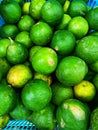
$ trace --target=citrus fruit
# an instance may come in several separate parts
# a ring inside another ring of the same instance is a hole
[[[32,62],[33,55],[43,46],[34,45],[36,46],[32,46],[29,51],[29,61]]]
[[[51,130],[55,129],[56,125],[56,121],[54,112],[56,111],[54,111],[55,109],[54,105],[50,103],[50,104],[45,107],[39,111],[34,111],[30,117],[29,121],[30,119],[30,122],[34,123],[37,127],[38,128],[41,130]]]
[[[65,56],[69,54],[71,54],[71,53],[73,50],[75,46],[76,40],[75,36],[73,35],[74,34],[67,30],[58,30],[54,32],[51,42],[51,45],[50,43],[51,48],[53,48],[57,53]]]
[[[13,40],[12,44],[9,45],[6,52],[6,56],[9,63],[15,64],[22,63],[27,59],[28,55],[28,49],[22,44],[18,42],[14,41]]]
[[[3,17],[6,23],[10,23],[11,24],[15,23],[20,19],[21,15],[21,8],[19,4],[15,1],[5,1],[7,2],[2,3],[4,2],[1,2],[0,11],[1,16]]]
[[[98,74],[96,73],[93,78],[92,81],[94,85],[95,86],[97,91],[98,91]]]
[[[69,56],[65,57],[59,62],[57,67],[56,70],[56,75],[57,79],[67,87],[72,87],[72,86],[77,84],[83,80],[88,71],[88,67],[84,60],[80,59],[79,57],[73,56]]]
[[[49,43],[51,39],[53,33],[52,29],[47,23],[39,21],[40,22],[38,22],[31,27],[30,32],[30,37],[32,41],[35,45],[45,45]]]
[[[73,17],[70,21],[68,25],[68,30],[72,32],[76,37],[78,39],[82,38],[83,37],[87,34],[89,30],[89,26],[87,21],[84,17],[80,16],[77,16]]]
[[[3,26],[1,26],[0,31],[0,37],[2,38],[6,38],[11,37],[13,39],[16,35],[17,34],[19,33],[19,30],[17,26],[13,24],[3,24]]]
[[[22,7],[22,13],[25,14],[29,14],[29,10],[30,4],[32,2],[24,2],[24,3]]]
[[[93,63],[89,65],[90,69],[95,72],[98,72],[98,60]]]
[[[14,87],[19,88],[17,87],[21,88],[19,87],[24,87],[24,86],[28,81],[32,79],[33,74],[30,68],[27,66],[23,64],[18,64],[13,66],[9,69],[9,70],[7,74],[7,82],[13,86]]]
[[[48,47],[43,47],[38,50],[40,51],[38,51],[33,55],[31,63],[34,70],[39,73],[44,74],[49,74],[55,71],[56,67],[57,67],[58,59],[56,52],[52,49]]]
[[[6,38],[2,38],[4,39],[0,39],[0,58],[2,58],[6,57],[6,54],[7,48],[11,43],[10,39]]]
[[[65,13],[69,12],[68,11],[68,9],[70,5],[70,0],[66,0],[63,6],[64,12]]]
[[[71,1],[68,9],[68,13],[71,17],[80,16],[85,16],[86,12],[87,14],[88,9],[87,8],[87,4],[82,0],[77,1],[79,0],[73,0],[72,3]]]
[[[0,72],[1,72],[3,77],[5,77],[8,71],[11,67],[10,63],[8,62],[6,58],[0,58]]]
[[[31,111],[26,108],[23,104],[19,96],[17,99],[17,102],[15,107],[9,114],[12,119],[24,120],[28,118],[30,116],[31,112]]]
[[[64,12],[62,6],[58,1],[54,0],[49,0],[47,1],[43,4],[43,5],[41,9],[41,18],[47,22],[47,23],[51,25],[55,25],[60,22],[63,16]]]
[[[52,92],[50,87],[47,82],[40,79],[36,79],[29,81],[22,90],[22,94],[21,95],[23,104],[30,110],[34,111],[38,111],[44,108],[50,101],[52,97]]]
[[[31,26],[35,24],[35,20],[29,15],[25,14],[26,15],[22,15],[20,20],[19,20],[17,25],[20,31],[30,31]]]
[[[98,128],[98,107],[95,107],[91,113],[90,118],[90,128],[93,130],[97,130]]]
[[[45,81],[50,85],[51,85],[52,81],[52,76],[51,75],[47,75],[35,72],[33,78],[34,79],[41,79]]]
[[[15,38],[15,41],[20,43],[24,45],[28,48],[30,48],[33,44],[30,38],[29,32],[27,31],[22,31],[18,33]]]
[[[71,21],[71,16],[68,14],[64,14],[62,19],[60,23],[58,24],[56,28],[57,30],[60,29],[67,29],[67,25],[68,26],[70,19]]]
[[[52,101],[55,105],[59,105],[66,99],[73,98],[73,89],[71,87],[67,87],[63,84],[57,81],[51,84],[52,94]]]
[[[84,60],[86,63],[91,64],[97,61],[98,59],[98,52],[97,54],[98,47],[98,43],[97,45],[98,41],[98,37],[94,36],[86,36],[80,40],[77,45],[75,51],[76,55]]]
[[[0,116],[2,116],[9,113],[15,106],[16,104],[16,98],[17,98],[15,90],[10,86],[2,84],[0,84]]]
[[[10,119],[10,117],[7,113],[6,115],[0,116],[0,129],[3,129],[5,126],[6,128],[6,126]]]
[[[94,97],[96,93],[96,89],[94,85],[89,81],[85,80],[82,81],[73,87],[74,91],[74,93],[75,97],[81,100],[81,101],[88,102],[92,100],[93,100]]]
[[[98,7],[96,7],[94,8],[89,10],[86,15],[85,17],[88,22],[90,29],[98,30]]]
[[[64,129],[69,130],[87,130],[88,128],[89,119],[90,111],[87,105],[80,101],[81,100],[73,99],[67,99],[66,101],[65,99],[63,103],[62,101],[62,104],[58,106],[56,113],[56,117],[59,129],[66,130]]]
[[[38,0],[35,0],[31,1],[29,10],[30,14],[32,17],[33,18],[39,20],[37,19],[41,19],[41,9],[43,5],[46,1],[47,0],[40,0],[42,1]]]

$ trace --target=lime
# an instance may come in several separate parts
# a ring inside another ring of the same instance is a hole
[[[47,0],[34,0],[32,1],[31,1],[29,10],[30,14],[32,17],[32,18],[37,19],[37,20],[41,18],[41,9],[43,5],[46,1]]]
[[[56,31],[55,31],[51,41],[51,45],[50,43],[51,48],[53,48],[57,53],[65,56],[69,54],[71,54],[71,53],[73,50],[75,46],[76,40],[75,36],[73,35],[74,34],[67,30],[58,30]]]
[[[62,104],[58,106],[56,113],[56,117],[58,125],[58,128],[62,130],[87,130],[88,128],[89,119],[90,111],[88,106],[86,106],[88,105],[84,103],[79,100],[75,99],[67,99],[66,101],[65,99],[63,103],[62,101]]]
[[[9,45],[7,49],[6,56],[9,63],[15,64],[22,63],[27,59],[28,55],[28,49],[26,48],[27,47],[22,44],[18,42],[14,41],[13,40],[12,44]]]
[[[22,90],[22,94],[21,95],[23,104],[30,110],[34,111],[38,111],[42,109],[46,106],[47,106],[50,101],[52,97],[52,92],[50,87],[47,82],[40,79],[36,79],[29,81]]]
[[[31,111],[26,108],[23,104],[19,96],[17,99],[17,102],[15,107],[9,114],[12,119],[17,120],[15,119],[20,120],[24,120],[28,118],[31,114]]]
[[[52,49],[48,47],[43,47],[38,50],[40,51],[38,51],[33,55],[31,63],[34,70],[39,73],[44,74],[50,74],[54,72],[57,66],[58,60],[58,58],[56,52]]]
[[[6,38],[2,38],[4,39],[0,39],[0,58],[2,58],[6,57],[6,54],[7,48],[11,43],[10,39]]]
[[[73,56],[69,56],[62,58],[62,59],[59,63],[56,69],[56,75],[57,79],[67,87],[72,87],[72,86],[77,84],[83,80],[88,71],[88,67],[86,63],[81,59],[79,57]]]
[[[34,123],[37,127],[38,128],[41,130],[53,130],[56,126],[55,112],[55,108],[53,104],[50,103],[50,104],[45,107],[39,111],[34,111],[30,117],[29,121],[30,119],[30,122]]]
[[[52,76],[51,75],[47,75],[35,72],[34,75],[33,79],[41,79],[45,81],[50,85],[51,85],[52,81]]]
[[[6,58],[0,58],[0,72],[1,72],[3,77],[5,77],[8,71],[11,67],[10,63],[8,62]]]
[[[0,116],[0,129],[3,129],[5,126],[6,128],[6,126],[10,119],[10,116],[8,114],[4,114],[6,115]]]
[[[19,64],[12,66],[9,70],[7,74],[7,82],[13,86],[14,87],[19,88],[24,87],[25,84],[30,80],[31,80],[31,79],[33,76],[33,74],[30,68],[27,66],[23,64]]]
[[[98,72],[98,60],[93,63],[89,65],[90,69],[95,72]]]
[[[68,30],[72,32],[76,37],[78,39],[82,38],[83,37],[87,34],[89,30],[89,26],[87,21],[84,17],[80,16],[77,16],[73,17],[70,21],[68,25]]]
[[[92,64],[98,60],[98,52],[97,54],[98,50],[98,37],[94,36],[86,36],[80,40],[77,45],[76,48],[75,52],[77,56],[81,58],[85,61],[87,62],[85,63]]]
[[[58,82],[52,83],[51,87],[52,91],[52,96],[53,94],[52,98],[52,102],[56,105],[60,105],[65,99],[73,98],[73,89],[71,87],[67,87],[63,84],[57,81]]]
[[[69,1],[71,0],[66,0],[63,6],[64,12],[65,13],[69,12],[68,11],[68,7],[69,8],[71,2]]]
[[[0,37],[3,38],[8,38],[9,37],[14,38],[19,32],[19,31],[18,27],[14,24],[3,24],[3,26],[1,26],[0,31]]]
[[[53,33],[52,29],[47,23],[43,22],[39,21],[41,22],[38,22],[34,25],[31,27],[30,33],[30,37],[32,41],[35,45],[45,45],[49,43],[51,39]]]
[[[96,93],[96,89],[94,85],[89,81],[85,80],[82,81],[78,84],[73,87],[74,91],[74,93],[75,97],[82,101],[87,102],[91,101],[91,99],[92,101]]]
[[[18,33],[15,38],[15,41],[20,43],[24,45],[28,48],[30,48],[33,44],[30,38],[29,32],[25,31],[22,31]]]
[[[30,31],[31,26],[35,24],[35,22],[33,18],[29,15],[25,14],[27,15],[23,15],[20,20],[19,20],[17,25],[20,31]]]
[[[98,90],[98,74],[96,73],[93,77],[92,82],[96,88],[97,92]]]
[[[74,1],[70,2],[70,5],[68,9],[68,13],[71,17],[80,16],[85,16],[86,12],[87,14],[88,9],[87,8],[87,4],[82,0],[77,1],[79,0],[72,0]]]
[[[64,13],[62,5],[57,1],[55,0],[50,0],[46,1],[43,5],[41,9],[41,15],[42,19],[46,21],[47,23],[51,25],[55,25],[60,22],[62,18]]]
[[[33,55],[43,46],[39,46],[35,45],[36,46],[32,46],[29,51],[29,61],[32,62]]]
[[[88,23],[90,27],[90,29],[98,30],[98,7],[94,7],[96,8],[91,9],[87,12],[86,17],[85,17],[88,22]]]
[[[0,116],[2,116],[9,113],[15,106],[16,104],[16,98],[17,98],[15,90],[10,86],[2,84],[0,84]]]
[[[22,13],[25,14],[29,14],[29,10],[30,4],[32,2],[24,2],[24,3],[22,7]]]
[[[60,23],[57,25],[56,29],[67,29],[67,27],[71,19],[71,16],[68,14],[64,14],[62,19]]]
[[[20,19],[21,15],[21,8],[19,4],[15,1],[5,1],[7,2],[2,3],[4,2],[1,2],[0,9],[0,13],[1,15],[4,19],[6,23],[10,23],[11,24],[15,23]]]

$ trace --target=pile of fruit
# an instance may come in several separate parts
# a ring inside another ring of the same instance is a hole
[[[25,2],[21,0],[3,0],[0,4],[0,14],[4,20],[4,24],[0,28],[0,95],[0,128],[4,128],[10,119],[17,119],[21,120],[25,119],[35,124],[36,128],[40,130],[54,130],[58,124],[59,130],[88,130],[90,126],[91,130],[98,130],[98,7],[91,8],[87,3],[87,0],[72,0],[74,1],[66,0],[32,0],[32,2]]]

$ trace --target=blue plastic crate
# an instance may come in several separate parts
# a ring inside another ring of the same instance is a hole
[[[6,126],[3,130],[38,130],[34,124],[26,120],[10,120]],[[98,0],[89,0],[87,4],[92,8],[93,8],[97,6],[98,6]],[[2,17],[0,15],[0,25],[1,27],[4,23],[4,21]],[[23,0],[26,2],[31,2],[31,0]],[[57,128],[59,127],[55,128],[55,130],[60,130]],[[1,3],[2,0],[0,0]]]

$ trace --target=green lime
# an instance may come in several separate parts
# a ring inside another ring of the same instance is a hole
[[[29,32],[25,31],[22,31],[18,33],[15,38],[15,41],[20,43],[24,45],[28,48],[30,48],[33,44],[30,38]]]
[[[41,19],[41,9],[43,5],[46,1],[47,0],[34,0],[32,1],[31,1],[29,9],[30,14],[32,17],[33,18],[39,20],[37,19]]]
[[[47,82],[40,79],[36,79],[29,81],[22,90],[22,94],[21,95],[23,104],[30,110],[35,111],[39,111],[45,107],[46,106],[47,106],[50,101],[52,97],[52,92],[50,87]]]
[[[56,113],[56,117],[58,125],[58,128],[61,130],[87,130],[88,128],[89,119],[90,113],[89,106],[88,108],[87,104],[84,103],[79,100],[75,99],[67,99],[66,101],[65,99],[63,103],[62,101],[62,104],[58,106]]]
[[[31,63],[34,70],[39,73],[44,74],[50,74],[54,72],[57,66],[58,60],[58,58],[56,52],[52,49],[48,47],[43,47],[38,50],[40,51],[38,51],[33,55]]]
[[[76,37],[77,39],[81,39],[83,37],[88,33],[89,29],[89,25],[87,21],[84,17],[80,16],[77,16],[73,17],[70,21],[68,25],[68,30],[72,32]]]
[[[18,42],[14,41],[12,41],[12,43],[8,46],[6,54],[7,59],[9,63],[15,64],[22,63],[27,59],[28,55],[28,49],[26,48],[27,47],[22,44]]]
[[[59,63],[56,69],[56,75],[57,79],[67,87],[71,87],[77,84],[83,80],[88,71],[88,67],[84,60],[80,59],[79,57],[73,56],[66,56],[68,57],[64,57]]]
[[[2,84],[0,84],[0,116],[2,116],[9,113],[14,107],[15,107],[16,103],[17,96],[15,90],[10,86]]]
[[[6,58],[0,58],[0,72],[2,72],[2,76],[5,77],[8,71],[11,67],[10,63],[8,62]]]
[[[36,46],[32,46],[29,51],[29,61],[32,62],[33,55],[43,46],[39,46],[35,45]]]
[[[13,66],[9,69],[9,70],[7,74],[7,82],[10,84],[14,87],[19,88],[24,87],[24,86],[28,81],[32,79],[33,75],[33,74],[31,70],[27,65],[22,64],[18,64]]]
[[[41,22],[38,22],[34,25],[31,27],[30,33],[30,37],[32,41],[35,45],[45,45],[49,43],[51,39],[53,33],[52,29],[47,23],[43,22],[39,21]]]
[[[65,13],[69,12],[68,11],[68,7],[69,8],[71,2],[69,1],[71,0],[66,0],[63,6],[64,12]]]
[[[29,10],[30,4],[32,2],[24,2],[24,3],[22,7],[22,13],[25,14],[29,14]]]
[[[90,27],[90,29],[98,30],[98,7],[94,7],[96,8],[91,9],[87,12],[86,17],[85,17],[88,22],[88,23]]]
[[[97,54],[98,46],[98,37],[94,36],[85,36],[84,38],[80,39],[80,40],[77,45],[75,51],[76,55],[84,60],[86,63],[91,64],[92,64],[98,60],[98,52]]]
[[[10,119],[10,116],[8,114],[4,114],[6,115],[0,116],[0,129],[3,129],[5,126],[6,128],[6,126]]]
[[[2,38],[4,39],[0,39],[0,58],[2,58],[6,57],[6,54],[7,48],[11,43],[10,39],[6,38]]]
[[[43,4],[43,5],[41,9],[41,15],[42,19],[46,21],[47,23],[51,25],[55,25],[60,22],[62,18],[64,13],[62,5],[56,0],[49,0],[47,1]]]
[[[53,94],[52,98],[52,102],[56,105],[60,105],[65,99],[73,98],[73,89],[71,87],[67,87],[63,84],[57,81],[58,82],[52,83],[51,87],[52,91],[52,96]]]
[[[19,4],[15,1],[5,1],[7,2],[2,3],[4,2],[1,2],[0,9],[0,13],[1,15],[4,19],[6,23],[10,23],[11,24],[15,23],[20,19],[21,15],[21,8]]]
[[[82,101],[87,102],[91,102],[89,101],[93,100],[94,96],[95,98],[96,93],[96,89],[94,85],[89,81],[85,80],[82,81],[73,87],[74,91],[74,94],[76,98]]]
[[[72,50],[73,51],[76,44],[74,43],[76,43],[76,39],[74,35],[72,35],[74,34],[67,30],[58,30],[54,32],[51,42],[50,47],[51,45],[51,49],[52,47],[58,54],[66,56],[66,55],[71,54]]]
[[[70,2],[70,5],[68,9],[68,13],[71,17],[80,16],[85,16],[86,12],[87,14],[88,9],[87,8],[87,4],[82,0],[77,1],[79,0],[72,0],[74,1]]]
[[[41,79],[45,81],[50,85],[52,84],[52,76],[50,75],[43,74],[35,72],[33,78],[34,79]]]
[[[34,111],[31,115],[29,121],[30,119],[30,122],[34,123],[38,129],[43,130],[52,130],[56,128],[56,124],[55,113],[55,109],[54,105],[50,103],[50,104],[45,107],[42,109],[38,111]]]
[[[14,24],[4,24],[4,25],[0,27],[0,37],[3,38],[10,38],[8,37],[14,38],[19,32],[19,31],[18,27]]]
[[[57,25],[56,29],[67,29],[67,27],[71,19],[71,16],[68,14],[64,14],[62,19],[60,23]]]
[[[19,20],[17,25],[20,31],[30,31],[32,25],[36,24],[35,23],[34,19],[29,15],[27,14],[23,15],[22,15],[20,20]]]
[[[15,107],[9,114],[12,119],[14,120],[18,119],[16,120],[25,120],[31,115],[31,111],[26,108],[23,104],[20,97],[18,97],[17,100],[16,106]]]
[[[98,91],[98,74],[96,73],[93,77],[92,82],[95,86],[97,91]]]

